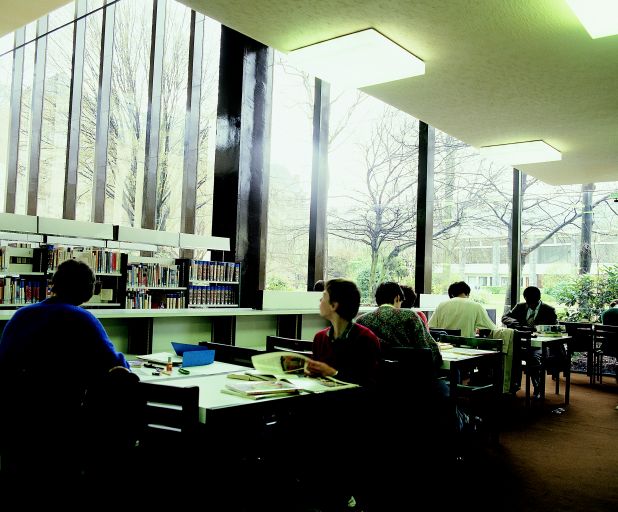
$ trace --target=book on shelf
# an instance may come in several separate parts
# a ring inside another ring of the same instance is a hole
[[[257,386],[258,388],[261,382],[284,382],[291,385],[300,391],[316,393],[358,387],[356,384],[348,383],[332,377],[313,377],[305,375],[306,366],[309,359],[306,355],[291,352],[279,351],[255,355],[251,358],[254,369],[227,374],[227,378],[235,380],[250,381],[245,384]]]

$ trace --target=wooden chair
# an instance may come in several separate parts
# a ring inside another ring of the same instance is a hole
[[[571,351],[565,343],[563,339],[558,338],[549,340],[543,342],[541,353],[541,376],[540,380],[541,392],[540,394],[541,402],[544,402],[545,396],[545,374],[551,375],[555,382],[555,394],[559,395],[560,373],[563,373],[566,382],[565,389],[565,405],[569,405],[570,391],[571,353]]]
[[[603,373],[603,359],[605,356],[618,357],[618,326],[598,324],[595,324],[593,331],[594,347],[593,380],[602,385]]]
[[[285,351],[298,353],[311,356],[313,352],[313,342],[310,340],[302,340],[277,336],[267,336],[266,341],[266,352],[281,351]]]
[[[567,335],[571,336],[572,340],[570,344],[571,353],[580,353],[585,352],[587,356],[586,359],[586,373],[588,376],[591,384],[593,384],[595,379],[594,370],[594,341],[593,324],[589,322],[560,322],[560,324],[565,326]]]
[[[204,346],[211,350],[215,350],[215,361],[217,361],[244,366],[249,368],[253,367],[251,356],[263,353],[263,351],[255,348],[241,347],[220,343],[203,341],[199,343],[200,346]]]

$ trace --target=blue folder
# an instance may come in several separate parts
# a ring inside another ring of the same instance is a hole
[[[184,367],[198,366],[211,364],[214,360],[215,351],[202,346],[177,342],[171,342],[173,348],[177,355],[182,356],[183,360],[182,365]]]

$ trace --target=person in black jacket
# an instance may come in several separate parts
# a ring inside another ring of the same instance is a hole
[[[523,291],[525,302],[519,303],[509,312],[502,317],[502,322],[505,326],[516,330],[529,331],[535,331],[537,325],[555,325],[557,322],[557,317],[555,309],[541,301],[541,293],[538,287],[530,286]],[[534,397],[538,398],[540,394],[540,371],[541,355],[540,350],[532,350],[526,358],[526,363],[534,388]],[[521,381],[521,347],[515,346],[514,349],[512,374],[515,383],[514,387],[514,391],[519,389]]]

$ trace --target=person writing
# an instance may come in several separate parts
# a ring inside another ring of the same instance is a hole
[[[476,329],[496,329],[496,325],[491,320],[484,306],[469,299],[471,290],[468,284],[463,281],[451,283],[448,289],[449,300],[439,304],[434,312],[429,319],[428,325],[430,328],[459,329],[462,337],[474,337],[476,333]]]
[[[536,331],[536,325],[553,325],[557,323],[557,315],[555,309],[541,301],[541,290],[535,286],[529,286],[522,291],[525,302],[519,303],[510,311],[503,316],[501,320],[506,327],[517,330],[526,331]],[[538,399],[540,395],[541,363],[541,353],[540,349],[533,350],[531,347],[523,354],[533,387],[533,398]],[[522,347],[515,345],[514,350],[512,371],[513,379],[513,391],[517,391],[521,386],[522,369],[521,365],[522,357]]]
[[[129,367],[124,356],[116,351],[99,320],[92,313],[78,306],[91,298],[94,290],[95,277],[88,264],[72,259],[61,262],[52,278],[52,296],[41,302],[18,309],[6,325],[0,341],[0,397],[4,418],[0,430],[0,446],[3,472],[29,485],[55,482],[65,486],[75,482],[81,470],[81,407],[88,389],[103,379],[110,370],[118,369],[127,373]]]

